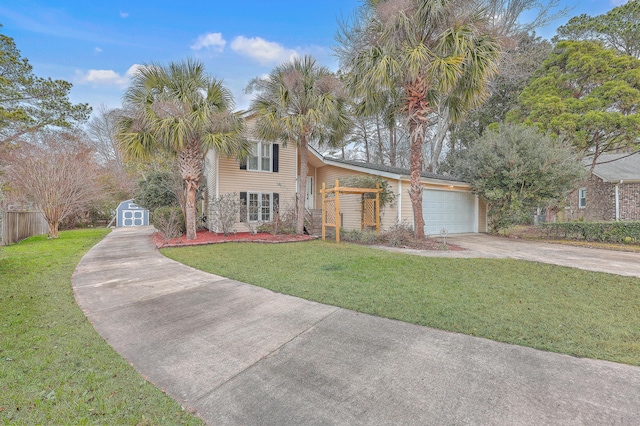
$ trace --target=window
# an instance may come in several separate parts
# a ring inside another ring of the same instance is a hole
[[[257,171],[271,171],[271,158],[272,144],[260,142],[255,142],[257,143],[253,143],[252,150],[247,160],[247,169]]]
[[[580,190],[579,188],[578,195],[579,200],[578,207],[581,209],[586,208],[586,202],[587,192],[586,188],[581,188]]]
[[[243,206],[241,213],[241,222],[247,221],[254,222],[258,221],[267,222],[273,220],[273,213],[278,210],[279,194],[275,193],[240,192],[240,199]]]

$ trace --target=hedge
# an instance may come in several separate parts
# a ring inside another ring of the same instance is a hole
[[[569,222],[547,223],[542,224],[542,233],[544,237],[551,239],[579,240],[609,243],[638,243],[640,240],[640,221],[634,221],[632,222]]]

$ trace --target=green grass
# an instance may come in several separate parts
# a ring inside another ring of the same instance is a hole
[[[180,405],[145,380],[98,335],[75,303],[71,285],[72,273],[83,254],[107,234],[106,229],[61,232],[59,240],[48,240],[44,237],[35,237],[7,247],[0,248],[0,424],[201,424],[200,420],[181,409]]]
[[[431,258],[392,253],[356,245],[315,242],[270,245],[260,244],[229,244],[163,249],[166,256],[199,269],[280,292],[357,311],[427,326],[550,351],[640,366],[640,279],[530,262],[506,259],[463,259]]]

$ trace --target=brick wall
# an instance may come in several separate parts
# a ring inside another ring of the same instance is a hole
[[[640,183],[630,183],[628,184],[624,183],[619,185],[619,208],[620,218],[623,220],[640,220]]]
[[[586,208],[578,208],[578,197],[579,189],[570,192],[568,196],[569,208],[565,211],[567,220],[576,220],[582,218],[587,221],[604,221],[615,220],[615,198],[614,185],[604,182],[596,176],[592,175],[577,188],[587,188]]]
[[[575,220],[582,218],[587,221],[608,221],[615,220],[615,184],[603,182],[600,178],[592,175],[590,178],[583,182],[579,188],[587,188],[586,207],[581,209],[578,206],[578,189],[569,193],[568,198],[569,207],[565,210],[564,220]],[[624,183],[619,185],[619,212],[621,220],[640,220],[640,183]]]

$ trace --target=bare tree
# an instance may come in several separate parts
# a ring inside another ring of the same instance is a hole
[[[49,225],[49,238],[57,238],[59,225],[68,216],[86,208],[101,195],[98,180],[98,168],[94,158],[94,152],[81,138],[79,134],[69,131],[47,131],[38,134],[36,141],[22,142],[3,156],[4,168],[4,177],[13,197],[37,207],[43,214]]]

